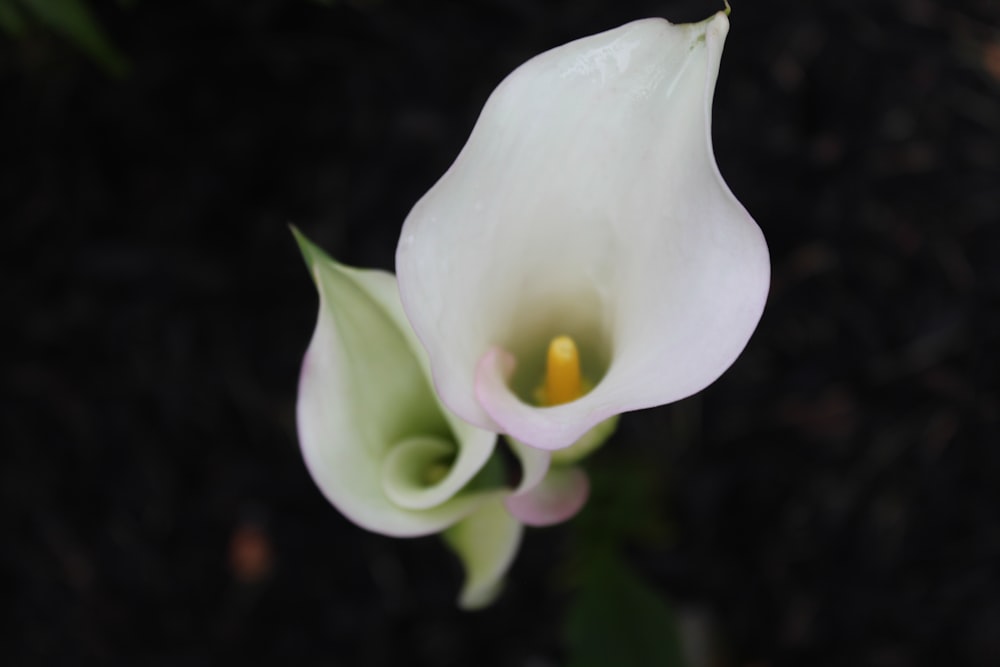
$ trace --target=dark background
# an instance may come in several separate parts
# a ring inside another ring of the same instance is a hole
[[[0,409],[0,659],[6,664],[250,664],[555,666],[567,657],[564,620],[574,594],[561,575],[573,550],[573,526],[529,533],[503,598],[491,609],[470,615],[454,609],[460,568],[436,539],[392,540],[357,530],[323,501],[299,459],[293,417],[298,366],[314,325],[316,298],[287,226],[291,222],[345,263],[391,268],[398,230],[410,207],[457,155],[489,91],[515,66],[543,49],[644,16],[698,21],[720,8],[713,2],[496,1],[435,3],[285,1],[159,3],[143,0],[128,7],[99,2],[92,6],[132,69],[126,78],[111,77],[61,38],[39,29],[20,39],[0,38],[0,264],[4,339]],[[761,325],[738,364],[698,398],[624,419],[620,433],[592,462],[651,458],[670,539],[629,546],[628,557],[655,591],[710,622],[722,665],[1000,665],[1000,397],[995,384],[1000,317],[1000,6],[990,0],[768,1],[736,1],[716,96],[714,137],[721,172],[764,231],[772,252],[773,286]]]

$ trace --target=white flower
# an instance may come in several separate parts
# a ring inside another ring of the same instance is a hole
[[[639,21],[544,52],[517,69],[492,93],[462,153],[440,181],[417,203],[404,224],[397,253],[398,284],[405,312],[429,356],[435,387],[446,405],[466,421],[544,450],[568,447],[596,425],[619,413],[677,401],[704,388],[730,366],[745,346],[760,317],[769,285],[769,255],[759,228],[729,190],[717,170],[711,143],[711,102],[729,19],[721,12],[700,24],[674,25],[658,18]],[[550,343],[566,335],[579,350],[579,360],[546,370]],[[554,374],[576,388],[555,397],[546,392]]]
[[[374,532],[394,536],[418,536],[444,531],[444,538],[462,560],[467,575],[459,603],[468,609],[488,604],[499,590],[499,582],[514,558],[523,533],[522,522],[540,526],[561,521],[575,513],[585,501],[587,486],[582,471],[555,467],[548,476],[549,453],[514,444],[513,449],[520,460],[520,483],[511,490],[502,461],[494,454],[496,435],[465,423],[442,407],[431,387],[426,358],[404,317],[393,275],[383,272],[352,269],[338,264],[293,229],[321,296],[317,325],[303,363],[297,406],[297,422],[302,453],[314,481],[330,502],[354,523]]]

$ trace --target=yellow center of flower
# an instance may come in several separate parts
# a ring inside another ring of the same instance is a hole
[[[575,400],[583,395],[586,391],[581,373],[579,354],[576,344],[570,336],[561,335],[552,339],[548,348],[544,382],[537,392],[540,405],[546,406],[555,406]]]

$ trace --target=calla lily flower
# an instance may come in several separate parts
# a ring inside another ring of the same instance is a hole
[[[545,525],[567,519],[581,507],[587,494],[586,483],[566,484],[564,477],[571,474],[561,467],[549,472],[549,453],[515,444],[511,447],[520,461],[520,484],[511,490],[500,457],[495,455],[496,435],[462,421],[442,406],[431,386],[427,358],[403,315],[394,276],[385,272],[352,269],[336,263],[293,228],[320,294],[318,323],[303,362],[297,406],[297,423],[303,456],[314,481],[330,502],[354,523],[369,530],[391,536],[418,536],[441,532],[462,561],[467,577],[459,602],[465,608],[478,608],[492,601],[521,541],[524,523]],[[504,503],[517,499],[511,509]]]
[[[615,414],[677,401],[710,385],[739,356],[761,316],[769,284],[769,257],[760,229],[724,183],[713,156],[710,109],[729,19],[721,12],[701,24],[674,25],[660,19],[642,20],[547,51],[516,69],[490,96],[465,146],[450,169],[414,207],[402,230],[395,263],[404,311],[429,355],[435,386],[444,403],[467,422],[547,451],[566,448]],[[552,362],[553,348],[570,362]]]

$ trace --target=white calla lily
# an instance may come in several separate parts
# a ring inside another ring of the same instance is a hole
[[[676,401],[708,386],[738,357],[760,318],[769,285],[769,253],[759,228],[723,182],[713,158],[710,109],[729,19],[721,12],[700,24],[674,25],[658,18],[639,21],[544,52],[518,68],[491,94],[468,142],[450,169],[416,205],[404,224],[397,252],[397,271],[403,306],[430,359],[435,385],[445,404],[469,422],[541,449],[564,449],[612,415]],[[535,391],[544,384],[546,347],[563,334],[577,342],[586,389],[567,400],[540,402]]]
[[[394,536],[420,536],[449,529],[456,537],[447,540],[462,561],[468,577],[459,603],[469,608],[489,603],[520,542],[523,526],[502,504],[506,498],[529,492],[545,478],[549,465],[549,453],[514,444],[511,448],[520,460],[521,480],[516,490],[507,485],[501,460],[494,455],[496,436],[460,420],[442,406],[432,388],[426,356],[403,315],[394,276],[385,272],[353,269],[337,264],[297,231],[293,230],[316,284],[320,299],[318,322],[303,363],[297,405],[297,422],[301,449],[312,478],[330,502],[355,524],[374,532]]]

